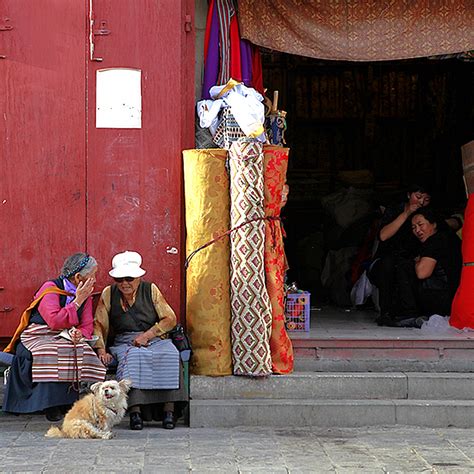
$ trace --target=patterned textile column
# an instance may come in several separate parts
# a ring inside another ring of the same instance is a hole
[[[264,257],[265,222],[260,220],[246,225],[231,234],[231,305],[232,353],[235,375],[264,376],[271,373],[270,335],[271,331],[271,306],[265,284]],[[264,217],[263,145],[257,142],[237,141],[232,144],[229,154],[231,181],[231,227],[233,228],[251,219]]]
[[[272,307],[272,329],[270,343],[273,372],[277,374],[287,374],[293,371],[294,360],[292,343],[287,333],[285,325],[284,290],[284,277],[286,264],[281,223],[280,220],[266,221],[265,234],[265,261],[266,285]],[[264,145],[264,152],[265,216],[280,216],[282,204],[282,192],[286,179],[289,149],[276,146]]]
[[[193,350],[191,361],[191,370],[192,374],[216,376],[232,374],[230,323],[229,262],[230,255],[229,238],[225,237],[197,253],[190,262],[186,277],[187,298],[186,303],[186,313],[187,327]],[[229,218],[229,180],[225,165],[227,151],[218,149],[183,150],[187,240],[186,245],[187,255],[210,240],[225,232],[230,227]]]

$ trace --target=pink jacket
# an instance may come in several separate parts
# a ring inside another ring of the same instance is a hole
[[[68,329],[74,326],[81,331],[86,338],[91,338],[93,331],[93,306],[91,296],[87,299],[84,305],[80,324],[75,304],[71,302],[61,309],[59,302],[60,295],[56,294],[48,294],[42,298],[38,308],[39,312],[49,327],[54,330]],[[56,286],[53,282],[47,280],[38,291],[35,296],[36,299],[46,288]]]

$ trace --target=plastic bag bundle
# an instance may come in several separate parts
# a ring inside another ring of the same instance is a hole
[[[437,335],[446,334],[458,334],[464,331],[452,327],[449,323],[449,316],[443,316],[436,314],[430,317],[427,321],[422,324],[421,328],[421,332],[425,334]]]

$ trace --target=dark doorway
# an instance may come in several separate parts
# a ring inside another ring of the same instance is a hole
[[[312,293],[312,305],[318,305],[329,302],[344,306],[348,301],[351,280],[350,267],[334,277],[334,289],[328,281],[323,287],[321,279],[328,252],[351,247],[360,249],[365,243],[379,206],[398,200],[404,187],[419,180],[431,183],[438,206],[448,213],[463,207],[465,200],[460,147],[473,138],[474,122],[474,64],[455,58],[420,59],[370,63],[324,61],[268,51],[263,52],[264,82],[269,91],[280,90],[280,108],[288,112],[286,141],[291,150],[288,175],[290,194],[284,213],[284,223],[287,234],[286,247],[290,268],[287,278]],[[354,192],[345,198],[351,204],[353,212],[349,225],[343,225],[328,212],[333,194],[350,188]],[[345,265],[353,265],[354,251],[348,251]],[[367,200],[369,209],[361,209],[356,202]]]

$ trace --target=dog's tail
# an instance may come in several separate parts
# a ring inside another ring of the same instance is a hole
[[[64,437],[64,435],[60,428],[56,426],[51,426],[47,432],[45,434],[46,437],[55,438],[60,438]]]

